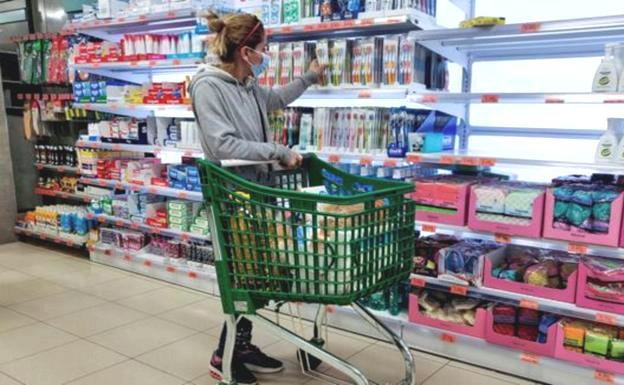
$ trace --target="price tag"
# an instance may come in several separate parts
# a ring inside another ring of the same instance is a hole
[[[131,256],[126,254],[126,255],[123,256],[123,260],[127,261],[131,261],[132,259],[132,257]]]
[[[155,187],[152,187],[148,188],[148,193],[151,194],[156,194],[158,193],[158,189]]]
[[[44,234],[40,234],[39,237],[41,240],[46,240],[47,238]]]
[[[181,234],[180,239],[183,241],[189,241],[190,239],[190,235],[186,233],[182,233],[184,234]]]
[[[326,308],[327,313],[332,314],[334,314],[336,311],[336,306],[334,305],[327,305]]]
[[[175,18],[177,17],[177,13],[174,11],[169,11],[168,13],[167,11],[166,17],[169,18]]]
[[[510,235],[504,234],[495,234],[495,242],[500,243],[508,244],[512,242],[512,239]]]
[[[606,99],[608,100],[604,100],[603,103],[608,104],[617,104],[624,103],[624,99]]]
[[[60,173],[64,173],[65,171],[65,167],[61,166],[59,168],[58,166],[58,170]]]
[[[106,250],[105,249],[104,254],[108,256],[112,256],[113,253],[112,250]]]
[[[480,163],[478,158],[474,157],[462,157],[460,160],[460,164],[466,166],[478,166]]]
[[[486,103],[484,104],[493,103],[498,103],[499,101],[499,97],[498,95],[490,94],[486,94],[481,96],[481,103]]]
[[[91,198],[87,197],[84,197],[83,200],[85,203],[89,203],[91,202]]]
[[[93,219],[95,217],[93,213],[88,213],[86,216],[87,219]]]
[[[523,33],[533,33],[538,32],[541,28],[541,23],[537,22],[532,22],[528,23],[525,23],[520,26],[520,32]]]
[[[131,190],[134,192],[139,192],[141,191],[141,187],[137,186],[131,186]]]
[[[125,222],[122,220],[116,220],[115,222],[115,226],[119,227],[123,227],[125,226]]]
[[[437,103],[438,101],[438,96],[436,95],[423,95],[421,101],[423,103]]]
[[[314,31],[318,29],[318,26],[314,24],[307,24],[303,26],[303,31],[306,32],[310,32]]]
[[[181,65],[181,60],[177,59],[174,59],[172,62],[173,67],[174,66],[178,66]]]
[[[188,193],[183,191],[181,191],[177,193],[177,197],[181,199],[188,199]]]
[[[466,286],[458,285],[451,285],[449,291],[453,294],[465,296],[467,295],[468,289]]]
[[[437,226],[434,224],[422,224],[421,228],[423,232],[426,232],[435,233],[437,229]]]
[[[114,151],[121,151],[122,149],[120,144],[114,144],[111,146],[111,150]]]
[[[588,249],[587,245],[574,243],[569,243],[568,246],[568,252],[578,254],[587,254]]]
[[[176,268],[172,266],[167,266],[166,269],[166,271],[170,273],[174,273],[176,272]]]
[[[411,278],[411,285],[415,287],[424,287],[426,286],[426,282],[424,279],[420,278]]]
[[[116,182],[115,185],[115,189],[122,190],[125,188],[124,184],[120,182]]]
[[[135,223],[136,222],[131,222],[129,227],[134,230],[140,229],[139,228],[139,224]]]
[[[360,158],[360,165],[363,166],[368,166],[372,165],[373,159],[373,157],[371,156],[363,156],[361,157]]]
[[[415,154],[408,154],[406,158],[406,161],[409,163],[421,163],[423,159],[422,156],[423,155]]]
[[[615,315],[604,313],[596,313],[595,318],[595,322],[611,325],[616,325],[617,323],[617,319]]]
[[[117,19],[118,24],[119,23],[122,23],[126,21],[126,18],[125,17],[121,17]]]
[[[65,245],[71,247],[75,246],[74,245],[72,241],[67,240],[66,242],[65,240]]]
[[[36,169],[40,171],[43,170],[44,167],[41,165],[37,164],[36,167]]]
[[[131,61],[129,64],[129,66],[138,66],[138,62],[136,61]]]
[[[137,18],[142,21],[147,20],[147,16],[145,15],[141,15]]]
[[[360,20],[360,25],[365,26],[369,26],[374,24],[374,19],[372,18],[365,18]]]
[[[455,163],[455,159],[453,156],[449,155],[442,155],[439,162],[442,164],[453,164]]]
[[[331,163],[338,163],[340,160],[340,155],[336,154],[330,154],[328,158],[328,161]]]
[[[161,229],[157,227],[152,228],[152,233],[157,235],[161,233]]]
[[[292,33],[294,32],[294,28],[291,26],[285,26],[281,27],[281,33],[285,34]]]
[[[615,378],[614,374],[598,370],[595,370],[594,374],[594,378],[598,381],[600,381],[605,382],[610,384],[615,383]]]
[[[565,102],[564,99],[558,98],[548,97],[547,99],[546,97],[544,102],[547,104],[560,104]]]
[[[360,90],[358,94],[358,98],[371,98],[372,96],[372,91],[370,90]]]
[[[496,162],[497,161],[493,158],[480,158],[480,160],[479,161],[481,166],[486,167],[491,167],[495,166]]]
[[[537,310],[539,309],[539,303],[533,300],[527,299],[521,299],[519,305],[520,307],[528,309]]]
[[[193,279],[197,279],[198,277],[197,273],[195,272],[190,271],[188,274],[189,278]]]
[[[539,356],[535,355],[535,354],[523,352],[520,357],[521,361],[531,364],[538,365],[539,363]]]
[[[442,333],[440,336],[440,338],[443,342],[450,343],[455,343],[456,341],[456,336],[446,333]]]
[[[186,150],[185,152],[184,150],[183,156],[188,157],[192,157],[193,155],[193,151],[191,150]]]
[[[383,166],[386,167],[397,167],[397,160],[395,159],[385,159],[383,163]]]
[[[333,22],[329,22],[330,28],[335,30],[336,29],[344,28],[342,27],[342,23],[339,21],[331,21]]]
[[[152,60],[148,62],[148,66],[151,67],[153,67],[157,65],[157,62],[153,60]]]
[[[355,20],[351,19],[350,19],[342,22],[343,28],[350,28],[354,26],[355,26]]]
[[[152,266],[152,262],[149,260],[144,260],[143,265],[147,267],[151,267]]]

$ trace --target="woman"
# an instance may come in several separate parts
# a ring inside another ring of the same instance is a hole
[[[267,39],[263,25],[256,16],[248,14],[234,14],[221,19],[214,13],[208,16],[209,28],[217,34],[212,43],[212,50],[219,57],[221,64],[204,68],[195,75],[189,89],[192,97],[194,111],[200,132],[200,140],[206,156],[209,160],[240,159],[257,161],[276,160],[284,167],[295,168],[301,163],[301,156],[284,146],[268,142],[268,112],[284,108],[299,97],[311,84],[316,83],[323,70],[316,60],[312,61],[308,72],[287,85],[278,89],[263,88],[257,84],[257,79],[267,68],[270,58],[266,53]],[[243,317],[238,321],[236,343],[232,369],[234,380],[240,385],[257,384],[254,373],[272,373],[280,371],[284,368],[281,362],[266,355],[251,343],[252,323]],[[222,378],[222,357],[225,343],[226,329],[224,325],[219,344],[210,361],[211,374],[218,379]],[[252,177],[262,169],[248,168],[237,171]]]

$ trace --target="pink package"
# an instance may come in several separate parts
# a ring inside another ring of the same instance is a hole
[[[597,369],[609,373],[624,374],[624,365],[620,362],[604,358],[594,355],[570,351],[564,347],[564,335],[563,328],[559,322],[552,326],[557,326],[556,343],[554,357],[563,360],[579,364],[580,365]]]
[[[574,227],[567,229],[556,228],[553,226],[554,222],[554,211],[555,199],[551,189],[549,188],[546,193],[544,216],[543,236],[546,238],[558,239],[586,243],[610,246],[615,246],[622,245],[620,239],[624,240],[624,229],[621,225],[624,199],[624,194],[620,194],[611,204],[611,215],[609,223],[609,232],[601,234],[590,233]]]
[[[542,230],[542,224],[544,212],[544,193],[539,194],[532,202],[532,214],[530,219],[528,218],[521,222],[527,222],[522,224],[512,223],[506,223],[484,219],[479,217],[477,207],[478,207],[476,190],[482,186],[477,185],[473,185],[470,190],[470,195],[468,213],[468,227],[475,230],[485,231],[495,233],[521,236],[537,238],[541,236]],[[500,200],[497,204],[501,205]]]
[[[447,184],[434,181],[429,182],[427,181],[416,181],[416,189],[411,198],[419,204],[453,208],[457,210],[451,214],[429,211],[417,208],[416,213],[416,220],[420,221],[462,226],[466,226],[467,207],[467,203],[469,188],[469,183],[453,184]]]
[[[538,354],[544,356],[553,357],[555,353],[555,349],[557,342],[557,322],[548,328],[547,341],[546,343],[541,343],[525,340],[518,337],[505,335],[494,332],[494,320],[491,309],[486,312],[485,339],[487,341],[496,344],[527,352]]]
[[[419,311],[418,296],[414,294],[410,294],[409,299],[409,320],[410,322],[448,331],[455,333],[474,337],[484,339],[485,335],[486,316],[487,310],[480,308],[476,310],[476,317],[474,326],[471,327],[462,325],[452,322],[439,320],[427,317]]]
[[[608,271],[602,270],[598,266],[600,262],[604,262],[607,266],[610,264],[616,264],[623,265],[622,261],[613,259],[598,257],[585,256],[582,263],[579,266],[576,302],[577,306],[587,308],[608,312],[620,314],[624,314],[624,296],[620,293],[610,293],[607,291],[599,290],[600,285],[604,285],[610,283],[618,284],[624,281],[624,273],[622,273],[622,267]]]
[[[536,297],[545,298],[563,302],[574,303],[577,289],[578,270],[568,276],[567,285],[566,289],[560,289],[537,286],[522,282],[518,282],[497,278],[492,275],[492,266],[498,266],[505,257],[505,253],[508,247],[504,247],[487,254],[484,259],[484,266],[483,285],[486,287],[523,294]]]

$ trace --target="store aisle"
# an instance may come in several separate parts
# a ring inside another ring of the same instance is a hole
[[[0,246],[0,385],[143,385],[211,385],[216,383],[208,374],[207,366],[212,347],[216,344],[221,322],[221,304],[216,298],[115,269],[92,263],[85,259],[25,243],[15,243]],[[401,375],[400,357],[382,343],[341,331],[330,331],[330,350],[358,365],[371,378],[381,383],[396,381]],[[415,352],[419,385],[445,385],[449,384],[478,385],[532,384],[523,380],[421,353]],[[297,366],[294,347],[261,330],[255,330],[254,342],[287,363],[284,373],[259,378],[261,384],[321,384],[302,375]]]

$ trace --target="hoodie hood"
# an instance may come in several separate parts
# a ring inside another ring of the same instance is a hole
[[[254,80],[249,80],[244,84],[237,80],[237,79],[227,72],[214,65],[209,64],[200,66],[200,70],[193,76],[191,83],[189,87],[189,92],[192,96],[195,86],[200,82],[206,79],[211,78],[215,78],[230,84],[235,85],[247,91],[251,90],[253,88]]]

